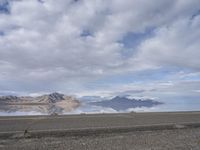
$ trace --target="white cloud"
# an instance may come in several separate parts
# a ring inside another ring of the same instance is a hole
[[[8,90],[12,89],[23,91],[59,90],[82,89],[82,83],[93,80],[102,76],[110,75],[118,73],[125,73],[128,71],[136,71],[168,65],[195,69],[199,70],[199,54],[198,49],[200,48],[199,41],[199,16],[194,17],[191,21],[190,18],[198,11],[200,3],[199,0],[184,1],[178,0],[161,1],[157,0],[148,1],[142,0],[127,0],[126,2],[119,0],[80,0],[76,2],[72,0],[43,0],[42,3],[36,0],[12,0],[10,3],[10,14],[0,14],[0,32],[4,32],[4,36],[0,35],[0,90]],[[145,32],[145,28],[155,28],[155,36],[142,42],[139,48],[137,48],[137,55],[132,56],[128,59],[122,56],[121,51],[126,51],[124,45],[117,42],[130,32]],[[88,32],[88,36],[80,36],[84,31]]]
[[[183,19],[179,19],[171,25],[162,27],[157,30],[155,36],[152,38],[148,39],[141,44],[138,51],[139,58],[142,62],[145,61],[157,65],[166,66],[164,65],[193,69],[199,71],[200,69],[200,60],[199,62],[200,54],[199,48],[200,46],[200,31],[198,30],[200,26],[200,16],[198,16],[194,18],[188,17]]]

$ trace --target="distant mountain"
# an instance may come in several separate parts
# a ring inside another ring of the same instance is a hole
[[[7,112],[15,112],[19,111],[26,112],[34,111],[42,113],[51,114],[55,114],[53,113],[59,114],[66,113],[64,112],[69,112],[79,107],[80,106],[80,102],[73,97],[62,94],[56,92],[54,93],[48,94],[36,97],[24,96],[19,97],[17,96],[0,96],[0,111]]]
[[[52,93],[50,94],[37,97],[36,96],[36,100],[40,101],[38,102],[47,103],[54,103],[65,100],[66,97],[66,99],[73,98],[68,96],[67,97],[63,94],[62,94],[55,92],[56,93]]]
[[[17,105],[24,104],[22,105],[28,104],[26,105],[31,104],[29,105],[33,104],[35,105],[38,104],[51,104],[65,102],[70,102],[79,103],[79,101],[74,98],[70,96],[66,96],[66,95],[55,92],[55,93],[48,94],[36,97],[24,96],[19,97],[15,96],[1,96],[0,99],[0,104],[13,104]]]
[[[10,96],[2,96],[1,95],[0,100],[1,105],[2,103],[6,103],[17,102],[21,100],[21,98],[16,96],[8,95]]]
[[[144,100],[138,99],[132,99],[125,97],[124,97],[117,96],[109,100],[105,100],[96,102],[91,102],[90,104],[98,106],[107,107],[109,107],[114,109],[118,111],[123,110],[130,109],[128,108],[144,107],[150,107],[161,104],[163,103],[149,99]]]

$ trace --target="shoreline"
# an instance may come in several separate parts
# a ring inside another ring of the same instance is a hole
[[[102,115],[118,115],[123,114],[121,115],[136,114],[175,114],[186,113],[195,114],[195,113],[199,114],[200,112],[200,111],[157,111],[159,112],[149,111],[151,112],[146,111],[140,112],[142,111],[136,112],[132,111],[130,112],[118,112],[106,113],[108,112],[102,113],[97,113],[99,112],[91,113],[73,113],[57,114],[56,115],[50,114],[34,115],[29,115],[31,114],[25,115],[8,115],[10,116],[3,115],[1,116],[0,114],[0,119],[3,118],[28,118],[26,117],[31,118],[29,117],[33,118],[48,117],[52,118],[50,117],[60,117],[77,116],[83,116],[87,115],[88,116],[92,116],[97,115],[95,116]]]

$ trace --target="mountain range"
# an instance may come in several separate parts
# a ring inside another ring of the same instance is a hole
[[[117,110],[117,111],[126,110],[130,108],[143,107],[154,107],[152,106],[163,104],[163,103],[153,100],[149,99],[140,100],[142,99],[133,99],[125,97],[124,97],[117,96],[109,100],[98,101],[96,102],[91,102],[90,104],[98,106],[107,107]]]
[[[47,94],[40,96],[35,97],[27,96],[19,96],[21,97],[15,96],[11,96],[13,95],[7,96],[1,96],[0,99],[0,104],[7,104],[16,105],[21,104],[26,105],[24,104],[30,105],[28,104],[32,105],[36,105],[49,104],[54,104],[64,102],[68,102],[77,103],[78,105],[79,101],[74,98],[70,96],[66,96],[66,95],[55,92],[56,93]]]

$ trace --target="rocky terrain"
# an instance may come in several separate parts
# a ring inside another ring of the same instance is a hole
[[[11,105],[24,104],[22,105],[27,104],[52,104],[62,102],[72,102],[79,103],[77,102],[79,101],[74,98],[70,96],[66,96],[66,95],[55,92],[55,93],[48,94],[40,96],[35,97],[25,96],[18,97],[16,96],[1,96],[0,99],[0,103],[3,104],[9,104]]]
[[[69,112],[80,106],[80,102],[73,97],[58,93],[55,92],[55,93],[48,94],[40,96],[35,97],[25,96],[18,97],[16,96],[1,96],[0,99],[0,110],[4,112],[15,112],[20,111],[27,112],[34,111],[40,113],[48,114],[52,114],[56,113],[57,114],[61,114],[64,112]]]
[[[46,116],[37,116],[29,117],[31,116],[7,117],[0,117],[0,150],[67,150],[200,150],[200,112],[169,112],[167,113],[135,113],[101,114],[92,114],[70,115],[56,116],[52,117]]]
[[[169,130],[148,131],[128,132],[130,133],[112,134],[99,135],[89,136],[76,136],[70,137],[66,136],[62,137],[50,137],[36,138],[16,139],[0,140],[0,149],[5,150],[27,150],[25,149],[33,150],[37,149],[46,150],[87,150],[200,150],[200,128],[195,128],[197,129]]]

